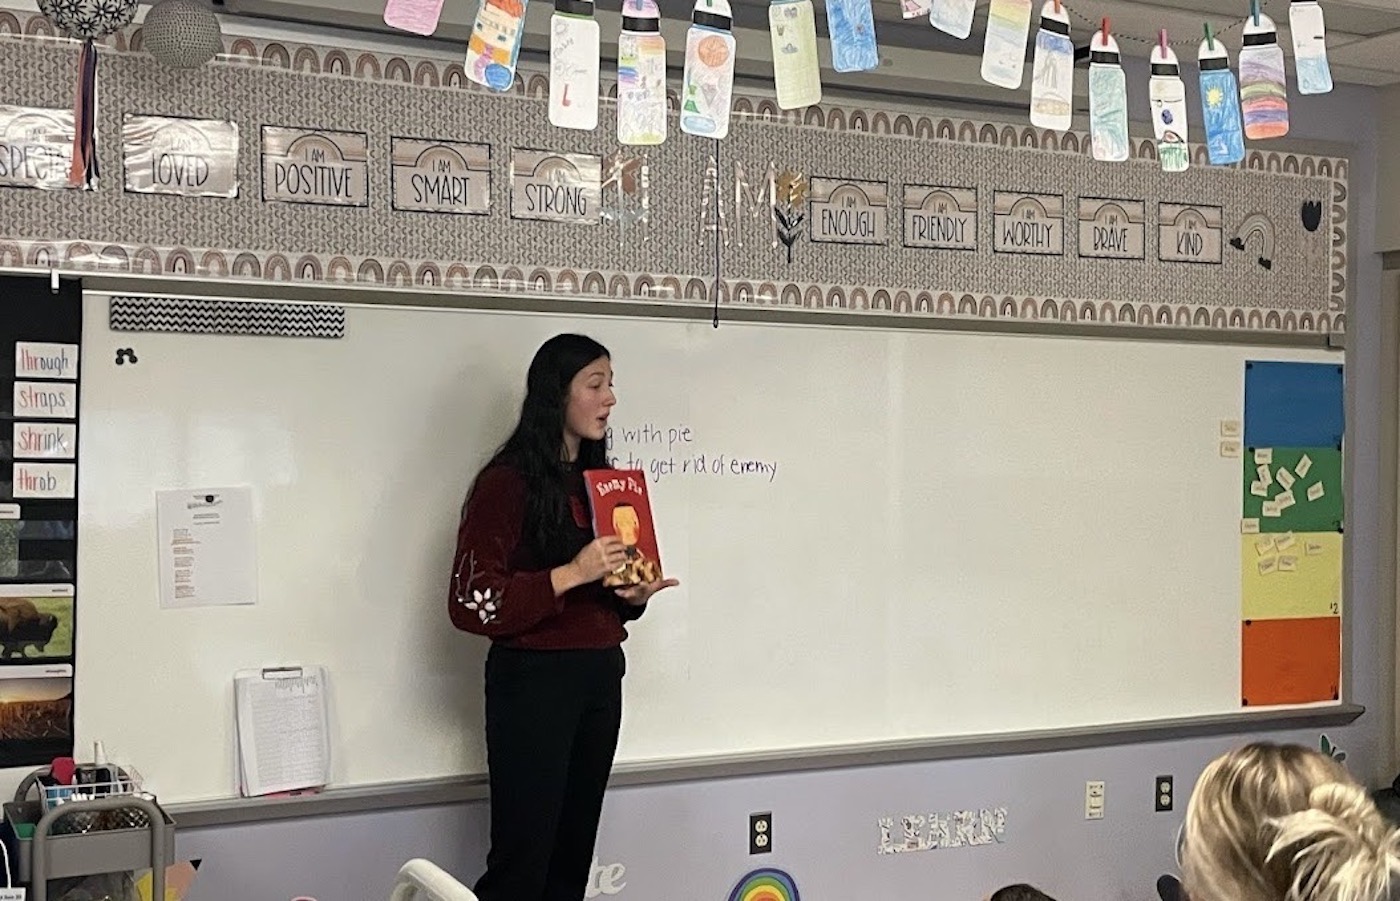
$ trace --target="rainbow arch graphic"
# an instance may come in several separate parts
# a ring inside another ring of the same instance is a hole
[[[752,871],[741,879],[729,895],[728,901],[800,901],[800,896],[795,882],[789,874],[776,868],[763,868]]]

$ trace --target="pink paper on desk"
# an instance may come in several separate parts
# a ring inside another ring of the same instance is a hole
[[[383,17],[386,24],[393,28],[426,36],[433,34],[439,23],[443,0],[388,0]]]

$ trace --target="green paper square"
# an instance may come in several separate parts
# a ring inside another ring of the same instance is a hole
[[[1261,533],[1304,532],[1342,532],[1343,517],[1342,451],[1335,447],[1293,448],[1272,448],[1272,462],[1268,464],[1271,477],[1266,487],[1267,497],[1256,496],[1252,491],[1253,482],[1258,481],[1258,463],[1254,462],[1257,448],[1247,447],[1244,454],[1243,479],[1244,519],[1257,519]],[[1277,474],[1283,468],[1297,479],[1291,488],[1296,502],[1274,518],[1262,515],[1265,501],[1274,501],[1285,492]],[[1297,466],[1305,455],[1312,461],[1305,477],[1296,478]],[[1320,482],[1323,486],[1323,497],[1310,501],[1307,496],[1308,488]]]

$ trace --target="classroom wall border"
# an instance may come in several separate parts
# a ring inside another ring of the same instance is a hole
[[[1142,285],[1164,276],[1160,266],[1145,264],[1099,288],[1102,297],[1078,297],[1094,284],[1068,254],[1058,260],[979,252],[977,268],[922,250],[829,248],[780,263],[737,198],[725,216],[736,237],[719,248],[723,270],[710,263],[713,222],[694,215],[694,199],[705,194],[706,162],[722,174],[742,163],[756,180],[762,165],[829,168],[833,159],[872,159],[877,171],[888,164],[892,198],[907,173],[875,152],[903,160],[909,147],[936,143],[951,156],[1005,165],[1008,190],[1045,167],[1092,166],[1090,141],[1083,131],[1053,132],[1011,122],[895,107],[898,97],[781,111],[769,96],[735,95],[736,139],[714,148],[674,140],[650,155],[653,210],[686,210],[659,215],[655,227],[689,240],[656,240],[616,247],[566,231],[569,252],[540,267],[517,256],[522,237],[546,234],[498,216],[491,223],[453,223],[468,239],[445,247],[428,239],[446,230],[375,207],[332,218],[333,233],[318,238],[294,229],[239,231],[256,202],[253,191],[221,205],[124,196],[105,187],[87,197],[74,192],[26,192],[7,197],[27,232],[0,239],[0,265],[247,279],[269,282],[357,283],[467,291],[489,290],[629,300],[657,296],[676,303],[762,306],[788,313],[811,310],[836,318],[851,310],[952,319],[1016,319],[1049,336],[1077,332],[1083,325],[1139,328],[1148,338],[1164,338],[1163,327],[1223,331],[1344,332],[1350,275],[1349,159],[1287,147],[1251,151],[1237,167],[1209,167],[1198,145],[1192,179],[1158,184],[1155,141],[1139,134],[1130,143],[1130,164],[1092,168],[1095,191],[1192,203],[1228,187],[1247,223],[1266,213],[1279,228],[1279,258],[1297,258],[1293,279],[1277,268],[1267,290],[1244,250],[1253,246],[1240,235],[1233,280],[1214,293],[1195,290],[1196,303],[1172,303],[1179,294]],[[188,78],[220,80],[221,88],[180,98],[181,113],[234,116],[244,128],[240,167],[248,189],[257,182],[255,121],[265,117],[266,107],[227,107],[229,95],[300,96],[321,79],[394,105],[418,101],[459,121],[472,104],[539,112],[548,84],[545,74],[524,69],[505,96],[493,96],[464,77],[459,59],[401,48],[356,49],[228,34],[221,58]],[[120,172],[120,141],[112,136],[120,113],[170,105],[168,75],[143,57],[143,29],[132,26],[102,41],[112,57],[104,69],[121,101],[102,107],[100,150],[107,171]],[[0,9],[0,39],[10,40],[27,88],[13,101],[62,105],[44,72],[70,71],[51,23],[32,11]],[[1299,193],[1324,210],[1325,227],[1309,239],[1281,225],[1297,221]],[[334,108],[316,108],[297,120],[342,128],[371,128]],[[520,128],[499,137],[499,147],[534,145],[536,116],[523,116]],[[384,134],[371,137],[372,182],[382,178]],[[593,136],[574,150],[617,155],[616,145]],[[1047,274],[1039,296],[1020,294],[1032,268]],[[309,211],[279,208],[276,215],[301,223]],[[165,230],[161,216],[177,216],[188,230]],[[480,256],[465,262],[453,256],[469,246]],[[984,209],[983,239],[990,240],[990,210]],[[1179,269],[1187,288],[1200,274]],[[662,172],[675,182],[669,193],[660,187]],[[506,189],[492,181],[498,205]],[[227,78],[248,91],[230,91]]]
[[[644,298],[616,299],[483,291],[436,291],[406,287],[244,282],[233,280],[218,281],[134,274],[80,273],[84,292],[161,298],[241,300],[251,302],[279,301],[297,303],[547,313],[704,321],[714,322],[715,306]],[[718,328],[729,322],[752,322],[803,326],[876,328],[1044,336],[1044,325],[1011,318],[948,318],[885,311],[785,309],[757,304],[720,305]],[[1073,322],[1060,324],[1055,336],[1129,340],[1144,340],[1343,350],[1347,344],[1345,332],[1299,332],[1249,329],[1209,329],[1163,325],[1115,324]],[[32,274],[32,270],[0,266],[0,273]]]
[[[1012,756],[1249,733],[1346,726],[1366,712],[1362,705],[1344,704],[1322,707],[1194,717],[1123,724],[1112,726],[968,736],[875,745],[841,746],[798,752],[724,756],[695,760],[676,760],[618,765],[610,784],[612,788],[957,759]],[[323,793],[274,798],[232,798],[167,805],[167,809],[182,830],[291,819],[457,804],[485,799],[488,793],[485,774],[329,789]]]

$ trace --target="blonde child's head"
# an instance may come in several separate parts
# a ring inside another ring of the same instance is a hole
[[[1206,768],[1197,783],[1187,809],[1182,858],[1185,891],[1191,901],[1382,901],[1388,896],[1392,872],[1400,869],[1400,839],[1364,790],[1334,759],[1301,746],[1254,743],[1219,757]]]

